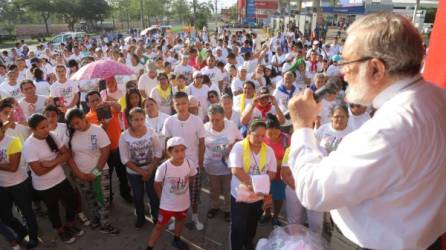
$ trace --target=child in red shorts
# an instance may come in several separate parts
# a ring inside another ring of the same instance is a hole
[[[155,176],[155,180],[154,187],[157,194],[160,199],[160,205],[157,223],[149,238],[147,250],[152,249],[169,222],[170,218],[174,217],[176,222],[175,225],[173,246],[179,249],[188,249],[188,245],[179,238],[187,215],[187,211],[190,206],[190,199],[189,184],[197,173],[196,168],[190,165],[188,160],[185,159],[185,154],[186,146],[183,138],[179,137],[171,137],[167,143],[167,149],[170,158],[158,167]]]

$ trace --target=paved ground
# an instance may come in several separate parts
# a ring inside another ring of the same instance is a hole
[[[133,214],[133,205],[128,205],[118,196],[113,203],[111,210],[110,219],[113,224],[121,230],[120,235],[116,236],[104,235],[97,230],[93,231],[88,228],[84,228],[87,233],[72,245],[66,245],[59,241],[51,227],[47,218],[42,217],[38,217],[40,231],[46,238],[55,239],[55,246],[50,248],[40,246],[36,249],[55,249],[59,250],[90,249],[107,249],[111,250],[116,249],[142,250],[145,249],[147,238],[153,228],[152,224],[148,223],[138,232],[134,227],[134,223],[136,218]],[[207,250],[228,249],[229,223],[225,222],[222,214],[217,215],[214,219],[210,220],[205,217],[209,206],[209,197],[207,189],[207,184],[205,183],[202,190],[202,203],[199,209],[200,220],[205,224],[205,229],[199,232],[195,230],[184,229],[183,234],[184,240],[189,243],[191,249],[205,249]],[[170,246],[173,234],[169,231],[165,231],[162,236],[155,249],[175,249]],[[269,224],[267,225],[259,225],[257,238],[268,236],[273,227]],[[4,239],[0,236],[0,250],[9,249],[8,245]]]

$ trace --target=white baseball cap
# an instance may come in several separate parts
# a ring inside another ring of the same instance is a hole
[[[172,147],[179,146],[177,145],[182,145],[186,147],[187,148],[186,144],[183,138],[181,137],[174,137],[170,138],[167,142],[167,147],[168,149]]]
[[[197,71],[199,70],[195,71],[194,70],[193,77],[194,78],[196,78],[197,76],[201,76],[204,75],[200,72],[202,71]]]

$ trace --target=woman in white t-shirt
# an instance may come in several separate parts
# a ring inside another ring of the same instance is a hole
[[[159,111],[157,101],[152,98],[149,97],[144,100],[143,104],[146,114],[147,114],[146,119],[146,126],[151,129],[158,135],[161,146],[164,147],[164,146],[166,142],[166,138],[162,133],[163,126],[165,121],[169,116],[169,115]]]
[[[348,109],[344,104],[340,104],[333,107],[330,113],[331,117],[331,122],[325,124],[318,128],[315,134],[320,146],[327,155],[336,149],[339,144],[343,138],[352,131],[348,125],[349,114]]]
[[[43,71],[39,68],[36,68],[33,70],[34,82],[36,88],[36,92],[38,95],[49,96],[50,90],[50,84],[45,80],[46,78]]]
[[[169,82],[168,76],[164,73],[160,73],[159,75],[158,73],[158,78],[159,84],[151,91],[150,96],[152,98],[157,102],[161,111],[167,114],[172,114],[172,108],[173,92],[172,87]]]
[[[277,164],[273,149],[265,144],[264,141],[266,134],[266,123],[260,120],[254,120],[249,127],[247,137],[233,146],[229,156],[229,167],[232,173],[231,186],[231,226],[230,230],[231,244],[231,249],[253,249],[253,244],[252,242],[255,237],[258,221],[262,213],[262,206],[264,197],[256,194],[260,188],[268,190],[264,190],[265,194],[269,193],[269,187],[270,181],[275,175]],[[249,194],[248,200],[241,199],[239,195],[243,190]],[[255,179],[259,181],[252,181]]]
[[[0,218],[3,223],[14,231],[17,236],[18,242],[28,234],[30,239],[27,245],[28,248],[33,248],[38,245],[37,232],[38,228],[36,218],[32,208],[32,201],[30,181],[26,172],[26,167],[23,161],[21,161],[21,155],[23,147],[20,138],[11,136],[5,134],[6,129],[0,120],[0,201],[1,205],[0,214]],[[26,220],[27,228],[25,228],[13,214],[13,204],[17,207]]]
[[[60,113],[60,111],[56,106],[52,105],[47,105],[49,106],[46,106],[43,112],[43,115],[47,118],[49,130],[54,133],[55,136],[61,141],[63,141],[65,136],[67,135],[67,128],[65,123],[60,123],[58,122]]]
[[[138,80],[140,76],[144,73],[144,66],[140,63],[140,59],[138,55],[132,53],[131,55],[130,53],[130,60],[128,64],[126,65],[130,68],[131,68],[134,73],[132,76],[133,79],[131,80]]]
[[[221,98],[220,102],[224,110],[226,119],[231,121],[235,124],[237,128],[240,128],[241,126],[240,118],[241,118],[240,112],[237,111],[233,109],[233,100],[232,96],[228,95],[229,94],[224,94]]]
[[[230,189],[231,173],[228,167],[227,159],[232,148],[235,142],[242,139],[242,135],[234,123],[229,120],[225,120],[225,116],[223,107],[217,104],[214,104],[209,107],[208,112],[209,122],[204,125],[206,133],[205,140],[205,145],[206,147],[204,159],[204,168],[209,177],[210,187],[211,207],[207,214],[207,218],[213,219],[220,209],[220,195],[223,195],[224,199],[224,204],[221,208],[224,214],[225,221],[230,221]]]
[[[154,222],[158,217],[159,200],[153,188],[155,171],[162,156],[162,148],[156,133],[145,125],[146,114],[142,108],[136,107],[130,111],[128,116],[129,128],[121,134],[119,142],[120,155],[122,163],[127,167],[128,178],[133,192],[133,198],[137,216],[135,227],[139,229],[145,224],[144,199],[144,190],[147,194],[150,200],[151,214]]]
[[[101,232],[115,235],[119,234],[119,230],[111,225],[108,218],[109,214],[110,199],[108,195],[110,187],[109,182],[110,174],[108,170],[107,160],[110,153],[110,140],[104,129],[96,125],[91,125],[86,118],[84,112],[79,109],[70,109],[66,115],[66,119],[68,130],[68,135],[64,141],[65,145],[72,151],[73,158],[68,161],[68,164],[77,177],[75,181],[83,195],[89,215],[94,217],[91,223],[92,228],[99,226]]]
[[[61,141],[56,137],[54,133],[49,132],[48,121],[42,114],[33,114],[28,121],[29,126],[33,134],[25,141],[23,153],[26,161],[30,166],[33,186],[46,205],[48,210],[48,215],[53,226],[57,231],[59,236],[63,242],[68,244],[72,243],[76,240],[75,236],[82,236],[84,231],[75,227],[75,196],[73,188],[67,180],[61,165],[69,160],[70,154]],[[64,205],[67,220],[65,224],[62,223],[59,213],[59,201]]]

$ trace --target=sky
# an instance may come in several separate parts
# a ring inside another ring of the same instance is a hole
[[[218,9],[225,8],[227,8],[237,3],[237,0],[217,0]],[[201,2],[207,2],[207,0],[198,0]],[[215,2],[215,0],[211,0],[214,2]]]

